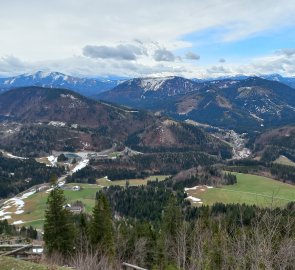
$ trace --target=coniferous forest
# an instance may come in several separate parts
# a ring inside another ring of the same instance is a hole
[[[149,182],[146,186],[130,187],[127,181],[125,187],[110,187],[101,191],[96,194],[96,202],[91,215],[85,214],[72,216],[63,206],[65,202],[63,191],[57,187],[51,191],[48,199],[44,232],[45,245],[48,259],[60,264],[68,264],[81,269],[121,269],[122,260],[150,269],[294,269],[295,227],[295,203],[289,203],[283,208],[260,208],[253,205],[217,203],[211,206],[193,207],[186,197],[183,191],[184,186],[204,183],[205,179],[194,177],[181,184],[172,178],[162,181]],[[228,184],[234,184],[235,178],[229,174],[225,177]]]

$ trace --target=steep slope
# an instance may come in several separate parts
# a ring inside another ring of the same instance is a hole
[[[14,88],[20,87],[33,86],[38,86],[52,88],[64,88],[72,90],[87,96],[91,96],[110,89],[114,87],[119,83],[115,80],[104,80],[85,78],[80,78],[67,75],[57,72],[45,72],[39,71],[32,74],[23,74],[15,77],[5,78],[0,78],[0,93]]]
[[[2,116],[0,146],[15,153],[33,156],[48,153],[52,150],[91,150],[98,151],[115,146],[121,148],[127,145],[146,151],[159,151],[156,149],[192,149],[200,151],[205,151],[211,154],[228,156],[230,151],[228,146],[197,128],[169,120],[165,117],[112,105],[107,103],[99,102],[89,99],[69,90],[34,87],[28,87],[11,90],[0,95],[0,115]],[[195,139],[199,137],[203,139]]]

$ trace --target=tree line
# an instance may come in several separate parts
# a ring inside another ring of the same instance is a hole
[[[20,228],[19,228],[14,225],[10,225],[6,219],[1,221],[0,222],[0,236],[12,236],[23,237],[30,240],[39,238],[38,237],[38,233],[36,229],[35,229],[31,226],[27,227],[23,226]]]

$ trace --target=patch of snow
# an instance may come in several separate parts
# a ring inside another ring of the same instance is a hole
[[[188,196],[187,199],[189,199],[193,201],[194,202],[202,203],[201,200],[201,199],[191,196]]]
[[[1,218],[0,219],[0,220],[11,219],[11,216],[9,215],[7,215]]]
[[[65,185],[65,181],[62,181],[57,184],[59,188],[60,187],[61,187]]]
[[[56,157],[52,155],[47,157],[48,160],[51,164],[51,166],[56,166],[57,162],[57,157]]]
[[[21,220],[17,220],[19,221],[15,221],[11,224],[14,225],[22,224],[25,223]]]
[[[151,91],[156,91],[167,81],[174,77],[164,77],[162,78],[146,78],[141,80],[140,85],[144,90],[144,92]]]
[[[8,84],[13,84],[14,83],[16,78],[14,78],[8,82],[10,83]]]
[[[32,190],[32,191],[25,193],[21,196],[20,197],[16,197],[9,199],[3,203],[3,206],[1,210],[0,209],[0,214],[1,220],[11,218],[11,216],[6,215],[9,214],[21,214],[24,212],[23,208],[25,204],[25,203],[23,200],[28,198],[30,196],[36,192],[36,190]],[[14,212],[5,212],[2,210],[5,210],[10,208],[12,207],[16,207],[16,211]]]
[[[70,94],[61,94],[60,96],[63,98],[69,98],[73,100],[76,100],[77,98]]]
[[[89,163],[89,159],[84,159],[86,160],[82,160],[72,171],[74,173],[86,167]]]
[[[73,186],[72,189],[74,191],[79,191],[80,190],[80,186]]]
[[[20,197],[21,200],[26,199],[30,196],[34,194],[35,192],[36,194],[36,190],[32,190],[32,191],[25,193]]]
[[[53,189],[54,188],[49,188],[46,192],[46,193],[50,193]]]
[[[37,73],[33,75],[33,77],[34,79],[36,75],[40,77],[41,78],[45,78],[51,75],[51,72],[47,71],[49,72],[41,71],[39,72],[37,72]]]
[[[52,121],[47,124],[53,126],[58,127],[63,127],[67,124],[65,122],[57,121]]]
[[[104,179],[109,182],[110,182],[112,181],[108,179],[108,176],[105,176]]]
[[[256,115],[252,113],[250,113],[251,116],[259,121],[264,121],[264,119],[259,117]]]
[[[23,160],[28,159],[28,158],[16,156],[9,153],[5,152],[5,155],[10,158],[17,159],[22,159]]]
[[[208,189],[212,189],[213,187],[214,186],[203,185],[201,186],[195,186],[190,188],[186,188],[183,190],[187,191],[191,190],[195,190],[199,188],[206,187]]]
[[[187,191],[191,190],[195,190],[201,186],[195,186],[190,188],[186,188],[183,190]]]

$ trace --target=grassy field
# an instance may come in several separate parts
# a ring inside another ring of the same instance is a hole
[[[13,258],[4,256],[0,256],[0,269],[3,270],[46,270],[51,269],[62,270],[66,270],[71,268],[61,267],[50,267],[45,265],[28,262],[26,261]]]
[[[231,203],[239,203],[254,204],[262,206],[268,206],[272,205],[277,206],[281,206],[285,205],[291,201],[295,201],[295,186],[287,184],[268,178],[260,176],[246,174],[236,173],[235,174],[237,177],[237,184],[224,186],[217,188],[208,189],[206,187],[188,191],[189,195],[200,199],[205,204],[211,205],[216,202]]]
[[[30,225],[36,228],[42,228],[44,220],[44,214],[46,207],[46,203],[48,195],[44,190],[43,192],[39,192],[32,195],[28,198],[24,200],[25,204],[23,208],[24,212],[18,215],[14,214],[11,214],[12,219],[8,220],[11,222],[21,220],[26,227]],[[70,189],[65,190],[64,192],[67,202],[71,204],[77,200],[82,201],[85,207],[86,211],[90,213],[95,203],[95,198],[96,192],[103,188],[112,185],[126,186],[126,180],[113,181],[109,181],[104,178],[97,180],[97,184],[85,184],[71,183],[66,186],[79,186],[82,188],[78,191],[74,191]],[[159,176],[154,176],[143,179],[133,179],[129,180],[130,187],[131,186],[146,185],[148,180],[153,181],[157,179],[160,181],[165,179],[168,176],[158,175]],[[7,209],[7,211],[13,212],[17,209]]]
[[[281,155],[278,159],[274,161],[274,163],[290,166],[294,166],[295,168],[295,163],[286,157]]]

